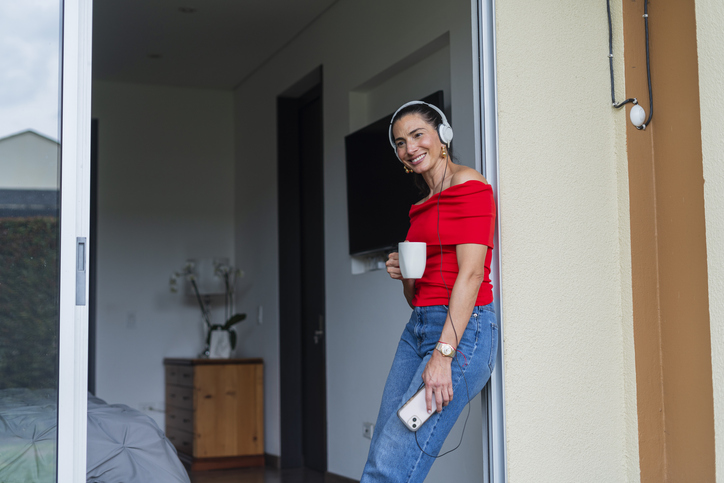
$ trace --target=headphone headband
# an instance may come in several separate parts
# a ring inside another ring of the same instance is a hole
[[[452,140],[453,136],[453,131],[443,111],[434,105],[419,100],[415,100],[406,103],[396,110],[394,114],[392,115],[388,130],[388,137],[391,145],[396,153],[397,148],[393,139],[392,128],[395,118],[400,111],[409,106],[418,104],[425,105],[433,109],[441,115],[442,123],[436,128],[441,141],[449,146],[449,144]]]

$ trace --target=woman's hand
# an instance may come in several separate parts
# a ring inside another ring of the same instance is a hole
[[[397,252],[390,253],[386,262],[386,269],[391,278],[398,280],[404,280],[402,276],[400,267],[399,262],[399,253]]]
[[[451,368],[452,358],[443,356],[439,351],[433,349],[433,353],[424,370],[422,376],[426,391],[426,400],[428,413],[432,413],[432,398],[435,398],[437,412],[441,412],[443,408],[449,404],[453,398],[453,391],[451,375]]]
[[[487,249],[486,245],[472,244],[459,244],[456,249],[459,271],[451,293],[448,317],[438,340],[450,342],[457,345],[469,322],[480,286],[484,278],[484,265]],[[433,350],[432,356],[423,373],[423,380],[426,386],[426,398],[428,411],[430,412],[432,397],[435,397],[438,412],[452,400],[453,394],[451,378],[451,368],[452,358],[444,357],[438,350]]]
[[[401,270],[399,266],[399,256],[398,252],[390,253],[386,262],[386,270],[392,279],[401,280],[403,284],[403,292],[409,306],[413,309],[412,301],[415,290],[415,279],[406,279],[402,277]]]

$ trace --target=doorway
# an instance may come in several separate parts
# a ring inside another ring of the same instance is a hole
[[[326,350],[325,331],[324,216],[322,91],[321,81],[299,96],[278,98],[278,197],[280,289],[280,357],[281,411],[281,468],[305,467],[324,473],[327,469]]]

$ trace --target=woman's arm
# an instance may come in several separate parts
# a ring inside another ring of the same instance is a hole
[[[386,266],[388,274],[394,279],[401,280],[403,284],[403,292],[409,306],[413,309],[412,301],[415,289],[415,279],[403,279],[399,265],[399,255],[396,251],[389,254]]]
[[[481,284],[484,279],[484,265],[488,247],[480,244],[462,244],[456,246],[456,252],[459,269],[458,275],[451,292],[448,315],[439,340],[447,343],[456,348],[468,324]],[[453,393],[451,371],[452,358],[443,356],[439,351],[433,349],[432,356],[423,373],[423,379],[426,389],[427,412],[431,412],[431,400],[435,396],[438,413],[453,399]]]

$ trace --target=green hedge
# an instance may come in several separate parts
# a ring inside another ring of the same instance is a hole
[[[58,221],[56,217],[0,218],[0,388],[26,387],[31,389],[48,388],[57,388],[58,331],[59,319]]]

